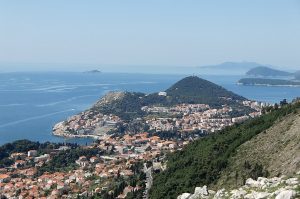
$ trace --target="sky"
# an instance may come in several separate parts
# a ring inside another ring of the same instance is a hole
[[[83,70],[95,68],[106,70],[124,70],[129,66],[133,66],[141,71],[151,68],[186,67],[212,65],[228,61],[251,61],[278,66],[282,68],[293,69],[300,69],[300,0],[228,0],[224,1],[216,0],[86,0],[0,0],[0,71],[37,70]]]

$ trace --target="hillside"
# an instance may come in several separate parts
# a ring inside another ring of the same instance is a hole
[[[299,159],[294,157],[299,157],[299,140],[300,142],[299,131],[295,130],[299,127],[299,114],[300,102],[288,105],[280,109],[274,109],[269,113],[255,119],[249,120],[242,124],[227,128],[217,134],[211,135],[196,141],[188,145],[181,151],[176,152],[168,156],[167,169],[154,177],[154,183],[151,192],[150,198],[156,199],[159,198],[175,198],[182,193],[192,193],[195,188],[203,185],[212,186],[221,185],[231,187],[242,183],[243,180],[250,177],[254,178],[281,174],[289,174],[299,171],[300,167]],[[261,142],[252,145],[247,143],[255,143],[262,138]],[[262,160],[258,162],[252,161],[253,158]],[[275,167],[269,164],[275,160]],[[242,162],[236,157],[242,157]],[[241,167],[234,167],[235,163]],[[286,167],[289,162],[292,166]],[[283,155],[288,157],[278,157]],[[239,176],[239,172],[244,174]],[[243,151],[246,150],[246,156]],[[258,156],[259,152],[263,154]],[[272,129],[276,129],[275,133]],[[277,138],[278,134],[282,134]],[[287,161],[282,163],[281,161]]]
[[[292,176],[300,167],[300,134],[299,130],[300,124],[300,114],[295,112],[279,120],[270,128],[238,147],[236,154],[230,159],[226,170],[223,171],[220,179],[217,184],[220,186],[234,187],[237,185],[242,185],[246,178],[244,175],[248,175],[252,168],[249,169],[244,167],[248,165],[262,165],[264,169],[268,172],[268,175],[273,177],[283,175]]]
[[[189,76],[179,81],[165,91],[167,96],[159,95],[159,93],[155,93],[147,95],[142,93],[130,92],[110,92],[96,103],[92,108],[94,110],[106,114],[112,113],[117,115],[124,119],[130,119],[138,117],[142,117],[144,113],[141,109],[143,106],[160,105],[165,106],[169,106],[181,103],[202,104],[207,104],[213,107],[219,107],[225,104],[229,104],[237,108],[243,108],[236,100],[245,100],[245,98],[235,94],[213,83],[195,76]]]
[[[223,104],[229,101],[242,100],[246,99],[237,95],[225,89],[224,88],[213,83],[195,76],[191,76],[183,79],[179,81],[172,86],[166,90],[167,94],[173,99],[174,103],[203,103],[213,105]]]
[[[245,74],[249,76],[254,76],[271,77],[278,77],[291,76],[294,74],[284,71],[278,70],[268,67],[263,66],[259,66],[251,69]]]

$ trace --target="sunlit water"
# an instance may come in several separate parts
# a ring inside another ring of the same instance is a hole
[[[9,142],[19,139],[27,139],[44,142],[46,141],[57,142],[75,142],[81,144],[89,143],[93,140],[84,138],[69,139],[65,140],[62,138],[51,135],[51,130],[54,124],[88,108],[102,96],[109,91],[116,90],[133,91],[149,93],[165,90],[174,83],[184,77],[184,75],[156,75],[134,74],[100,73],[102,74],[74,73],[7,73],[5,74],[0,74],[0,145]],[[300,88],[290,87],[268,87],[238,86],[236,83],[240,76],[201,76],[201,77],[214,82],[236,93],[251,99],[275,103],[285,98],[291,100],[300,95]]]

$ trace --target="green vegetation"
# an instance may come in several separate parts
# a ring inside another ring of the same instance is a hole
[[[26,153],[30,150],[37,150],[39,154],[44,153],[46,153],[48,150],[58,148],[58,147],[63,145],[64,144],[57,143],[53,143],[47,142],[43,143],[35,142],[27,140],[17,140],[17,141],[10,143],[8,143],[0,147],[0,168],[9,166],[14,162],[8,157],[13,153],[18,153],[23,152],[21,153]],[[71,145],[69,146],[77,146],[75,145],[69,144]]]
[[[87,158],[88,159],[92,157],[92,156],[101,155],[104,153],[98,149],[86,149],[79,147],[77,148],[60,152],[56,155],[48,162],[44,164],[40,169],[39,167],[38,174],[36,175],[41,175],[45,172],[49,172],[51,173],[59,171],[69,171],[74,169],[78,167],[79,166],[75,164],[75,161],[81,156],[86,156]]]
[[[208,104],[212,106],[218,106],[229,103],[236,100],[244,100],[246,99],[229,91],[220,86],[208,81],[195,76],[191,76],[183,79],[178,82],[166,90],[167,94],[171,97],[170,101],[174,103],[174,104],[179,103],[204,104]]]
[[[263,85],[280,86],[300,86],[300,82],[293,81],[289,80],[273,79],[269,79],[255,78],[244,78],[238,81],[238,83],[245,85]]]
[[[282,77],[287,76],[291,76],[294,74],[284,71],[278,70],[263,66],[258,66],[260,67],[256,67],[250,70],[245,74],[251,76],[255,76],[272,77],[272,76],[274,77],[279,76],[277,77],[281,76]]]
[[[120,117],[125,120],[130,120],[134,118],[143,116],[144,112],[141,109],[142,105],[143,106],[141,98],[145,97],[145,95],[146,94],[133,92],[133,93],[126,92],[123,97],[117,100],[112,101],[108,104],[106,104],[103,106],[99,106],[96,104],[92,109],[100,112],[104,114],[114,114]]]
[[[175,198],[180,194],[186,192],[192,192],[196,186],[201,186],[206,185],[210,186],[216,184],[220,177],[222,171],[227,168],[230,159],[236,152],[237,148],[241,145],[272,126],[276,121],[293,112],[300,107],[299,101],[298,103],[286,105],[282,108],[269,110],[270,112],[262,116],[262,117],[249,120],[241,124],[229,127],[216,134],[211,135],[198,140],[188,145],[181,151],[176,152],[168,156],[167,169],[154,177],[154,183],[150,193],[150,198],[156,199],[161,198]],[[268,172],[260,165],[249,165],[245,162],[245,174],[250,175],[245,177],[255,177],[259,175],[268,175]]]

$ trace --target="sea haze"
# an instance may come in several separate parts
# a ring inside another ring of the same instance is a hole
[[[92,139],[65,139],[51,135],[52,126],[56,123],[63,120],[72,115],[82,111],[88,108],[102,96],[109,91],[115,90],[132,91],[150,93],[165,90],[174,83],[184,77],[184,75],[166,75],[132,74],[108,73],[93,74],[87,73],[1,73],[0,78],[0,145],[9,142],[19,139],[27,139],[44,142],[46,141],[57,142],[75,142],[81,144],[89,143]],[[286,87],[266,87],[238,86],[236,83],[242,76],[199,76],[205,79],[209,80],[222,86],[236,93],[251,99],[273,103],[282,100],[283,96],[290,100],[300,95],[300,88]]]

